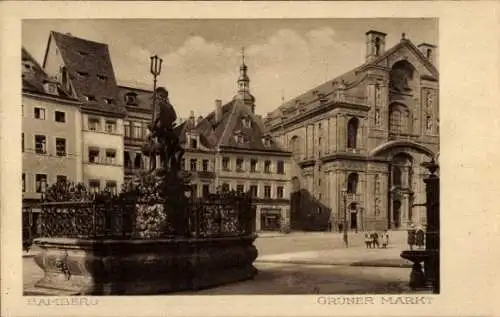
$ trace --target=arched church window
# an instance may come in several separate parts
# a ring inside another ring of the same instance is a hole
[[[414,76],[415,69],[407,60],[401,60],[403,61],[396,62],[391,69],[390,74],[390,87],[392,91],[400,92],[405,93],[412,91],[412,84]]]
[[[402,178],[402,172],[401,167],[397,166],[393,166],[393,186],[399,187],[402,186],[403,181]]]
[[[357,135],[359,122],[357,118],[353,118],[348,121],[347,141],[347,148],[355,149],[357,144]]]
[[[409,111],[407,107],[401,104],[395,104],[390,107],[389,125],[391,133],[407,133],[411,131],[411,116]]]
[[[347,188],[347,192],[350,193],[355,193],[357,192],[357,188],[359,177],[357,173],[350,173],[348,177]]]
[[[290,141],[289,147],[290,145],[290,150],[293,154],[295,157],[299,157],[301,154],[300,140],[298,136],[293,136]]]

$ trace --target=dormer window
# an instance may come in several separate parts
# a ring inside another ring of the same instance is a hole
[[[45,82],[44,85],[44,89],[46,93],[54,95],[57,94],[57,88],[55,83],[51,82]]]
[[[125,95],[124,97],[126,105],[134,105],[134,106],[138,104],[137,95],[136,93],[130,92],[126,94]]]
[[[236,143],[239,144],[243,144],[248,142],[248,137],[244,134],[239,131],[235,133],[234,138]]]
[[[107,80],[107,76],[101,74],[97,74],[97,78],[102,81],[106,81]]]
[[[251,128],[252,126],[252,122],[249,117],[245,117],[243,118],[242,119],[242,123],[243,127],[247,128]]]
[[[85,95],[84,97],[86,101],[96,101],[96,100],[95,96],[91,95]]]
[[[193,137],[191,137],[190,140],[190,148],[196,149],[198,146],[197,138]]]
[[[77,53],[81,56],[88,56],[88,53],[83,51],[77,51]]]
[[[107,104],[114,104],[114,99],[110,98],[104,98],[104,102]]]

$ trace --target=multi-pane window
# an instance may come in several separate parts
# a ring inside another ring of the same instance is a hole
[[[89,156],[89,162],[92,163],[99,163],[99,149],[97,148],[89,148],[88,154]]]
[[[277,173],[280,174],[285,174],[284,163],[284,161],[281,161],[281,160],[277,162]]]
[[[22,133],[22,152],[26,151],[25,150],[25,144],[24,137],[24,133]]]
[[[208,170],[209,161],[207,160],[203,160],[202,163],[202,168],[204,172],[207,172]]]
[[[132,127],[132,137],[135,139],[142,139],[142,127],[140,123],[134,123]]]
[[[229,157],[224,157],[222,160],[222,164],[223,170],[228,171],[229,171],[229,164],[230,160]]]
[[[45,114],[46,110],[44,108],[36,107],[34,109],[34,118],[36,119],[45,120]]]
[[[106,152],[106,164],[116,164],[116,151],[112,149],[107,149]]]
[[[56,155],[59,156],[66,156],[66,139],[62,138],[56,138]]]
[[[243,164],[244,160],[241,158],[237,158],[236,161],[236,170],[241,172],[242,170],[243,172]]]
[[[58,122],[62,123],[66,122],[65,117],[65,112],[59,111],[55,111],[55,121]]]
[[[185,160],[183,157],[181,160],[180,166],[182,170],[185,170]]]
[[[250,171],[252,172],[256,172],[257,162],[257,160],[256,159],[252,159],[251,162]]]
[[[56,182],[59,183],[66,183],[67,181],[67,176],[63,175],[57,175],[56,178]]]
[[[190,171],[194,171],[193,172],[197,170],[197,160],[195,159],[190,159]]]
[[[193,198],[194,197],[198,197],[198,186],[197,184],[193,184],[191,185],[192,191]]]
[[[110,120],[106,120],[105,129],[106,132],[109,133],[116,133],[116,121]]]
[[[271,161],[267,160],[266,159],[264,166],[264,172],[267,173],[271,173]]]
[[[283,198],[284,196],[284,187],[282,186],[278,186],[277,189],[277,198]]]
[[[110,180],[106,181],[106,189],[112,193],[116,194],[117,192],[117,182],[113,180]]]
[[[92,118],[92,117],[88,119],[88,126],[89,130],[94,131],[99,131],[100,129],[100,120],[97,118]]]
[[[208,197],[210,193],[209,184],[203,184],[202,189],[202,194],[204,198]]]
[[[243,193],[244,191],[244,185],[240,184],[238,184],[236,188],[237,192],[239,193]]]
[[[130,132],[131,127],[130,126],[130,122],[124,122],[124,136],[126,137],[130,137],[131,135],[131,130]]]
[[[25,173],[22,173],[22,192],[26,192],[26,178]]]
[[[99,192],[100,188],[100,181],[98,180],[92,179],[94,180],[89,180],[89,188],[91,193],[95,193]]]
[[[45,154],[47,153],[46,138],[44,135],[35,135],[35,152],[38,154]]]
[[[250,188],[250,192],[252,197],[257,197],[258,193],[258,186],[256,185],[251,185]]]
[[[36,192],[39,193],[40,193],[46,190],[47,180],[47,175],[45,174],[36,174],[35,177],[35,182]]]
[[[265,187],[264,185],[264,197],[267,198],[271,198],[271,186],[266,185]]]
[[[223,191],[229,191],[230,189],[230,185],[227,183],[223,183],[222,188]]]

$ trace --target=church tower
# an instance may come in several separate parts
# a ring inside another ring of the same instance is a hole
[[[242,63],[240,66],[240,72],[239,77],[237,82],[238,86],[238,93],[234,96],[233,100],[239,100],[250,107],[251,107],[252,113],[255,113],[255,98],[250,94],[250,90],[249,83],[250,85],[250,80],[247,74],[248,67],[246,66],[245,61],[244,48],[242,48]]]

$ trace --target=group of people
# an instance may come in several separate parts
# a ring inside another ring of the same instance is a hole
[[[370,233],[366,233],[365,236],[365,242],[366,248],[378,248],[382,247],[383,248],[387,248],[389,243],[389,234],[387,230],[386,230],[381,234],[380,234],[375,231]]]

